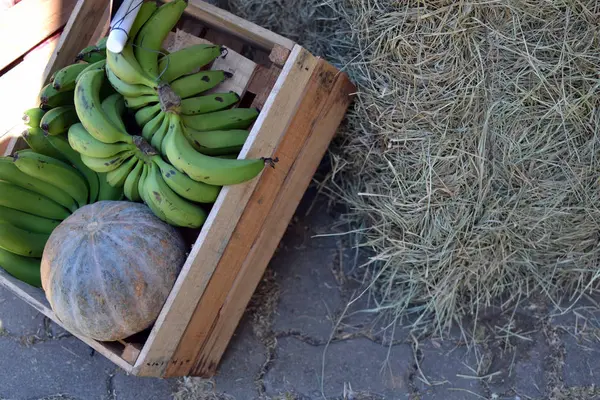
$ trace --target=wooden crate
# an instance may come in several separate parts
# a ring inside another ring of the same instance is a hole
[[[294,42],[199,0],[190,0],[184,16],[164,44],[168,51],[203,40],[227,46],[228,56],[211,67],[229,70],[235,74],[224,86],[242,94],[241,106],[257,106],[260,113],[240,154],[241,158],[270,156],[279,160],[274,168],[266,168],[257,178],[242,184],[224,187],[210,212],[206,223],[198,230],[186,232],[190,243],[189,255],[157,319],[151,328],[124,340],[115,342],[100,342],[81,337],[79,338],[129,373],[140,376],[170,377],[187,375],[208,377],[214,374],[220,361],[253,293],[257,286],[352,99],[355,88],[346,75]],[[80,0],[58,48],[58,53],[84,47],[88,41],[78,39],[95,28],[88,23],[90,10],[95,8],[93,0]],[[16,281],[4,273],[0,273],[0,283],[41,312],[60,325],[41,291]],[[50,74],[70,61],[70,57],[59,56],[53,58],[46,71]],[[19,140],[11,140],[7,154],[24,145]]]

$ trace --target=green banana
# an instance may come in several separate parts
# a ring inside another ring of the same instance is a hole
[[[158,103],[159,99],[155,93],[154,95],[143,95],[135,97],[124,97],[125,105],[129,108],[136,110],[151,104],[154,103]]]
[[[59,135],[65,133],[71,125],[79,121],[75,107],[71,105],[66,106],[59,106],[48,111],[41,119],[40,126],[47,135]]]
[[[70,105],[74,105],[74,91],[65,91],[59,92],[55,90],[51,83],[49,83],[41,89],[39,96],[40,100],[40,107],[44,109],[50,109],[61,106]]]
[[[27,126],[36,128],[39,127],[41,119],[47,111],[37,107],[25,110],[23,114],[22,119]]]
[[[99,181],[99,190],[98,201],[117,201],[123,199],[123,187],[114,187],[108,184],[106,177],[106,173],[98,173]]]
[[[53,185],[67,193],[76,200],[80,207],[88,203],[89,190],[88,185],[81,173],[69,164],[34,152],[23,152],[21,151],[14,154],[14,163],[22,172]]]
[[[139,180],[140,180],[144,165],[144,163],[142,160],[138,160],[135,166],[131,172],[127,176],[124,183],[123,188],[123,192],[125,197],[129,200],[134,202],[138,202],[141,200],[138,189]]]
[[[127,177],[130,173],[138,161],[138,157],[132,156],[118,167],[111,171],[107,172],[106,177],[108,184],[112,186],[119,187],[123,186]]]
[[[55,149],[61,153],[85,178],[86,179],[89,192],[88,203],[94,203],[98,195],[98,177],[94,170],[89,169],[82,161],[80,154],[71,147],[67,138],[63,136],[53,136],[48,138],[49,141]]]
[[[143,186],[145,191],[145,199],[149,207],[159,218],[168,223],[175,226],[194,228],[200,227],[205,221],[207,217],[206,211],[200,206],[190,202],[182,198],[169,187],[164,181],[156,164],[151,163]]]
[[[137,13],[136,17],[129,30],[127,42],[130,43],[134,42],[135,38],[142,27],[149,19],[157,9],[158,7],[155,1],[148,1],[143,3]]]
[[[84,164],[90,168],[98,173],[106,173],[111,171],[115,169],[132,156],[136,152],[133,150],[126,150],[112,156],[103,158],[92,157],[82,154],[81,158]]]
[[[138,125],[143,128],[143,127],[162,110],[160,104],[155,104],[157,105],[147,106],[140,109],[135,113],[135,119]]]
[[[201,68],[209,64],[221,55],[224,49],[220,46],[212,44],[199,44],[186,47],[172,53],[162,58],[158,65],[158,71],[161,81],[166,82],[170,82],[192,71],[197,68]]]
[[[226,109],[235,104],[241,99],[235,92],[229,92],[227,93],[217,93],[183,99],[180,105],[180,113],[186,115],[205,114]]]
[[[5,181],[0,181],[0,192],[3,196],[0,196],[0,206],[7,207],[38,216],[62,221],[70,215],[70,212],[59,204],[44,196],[34,192]]]
[[[157,86],[153,80],[146,76],[135,58],[131,44],[126,44],[121,53],[115,53],[108,50],[106,51],[107,55],[106,60],[107,65],[120,80],[131,85],[145,85],[150,88],[154,88]]]
[[[171,117],[172,113],[168,112],[162,122],[160,126],[154,133],[151,138],[150,142],[151,146],[157,150],[161,150],[161,146],[164,138],[169,130],[169,124],[171,120],[170,115]]]
[[[206,114],[194,115],[182,115],[182,122],[188,127],[198,131],[230,130],[231,129],[247,129],[255,121],[259,114],[258,110],[255,108],[234,108],[232,109],[218,111]]]
[[[75,91],[75,105],[78,117],[85,129],[93,136],[100,141],[107,143],[123,142],[128,143],[132,143],[132,137],[126,132],[118,129],[110,120],[103,110],[99,93],[102,84],[104,80],[104,72],[99,70],[94,70],[85,73],[78,82]]]
[[[170,163],[181,172],[185,173],[194,180],[218,186],[231,185],[241,183],[254,178],[263,170],[265,163],[268,159],[259,158],[255,159],[225,159],[204,155],[196,151],[185,137],[182,125],[178,115],[174,115],[173,122],[169,125],[174,129],[170,129],[165,139],[165,154]]]
[[[0,250],[0,266],[9,274],[21,281],[38,288],[42,288],[41,279],[41,258],[26,257],[1,249]]]
[[[229,154],[224,154],[216,156],[216,157],[226,159],[237,159],[239,155],[239,153],[233,153]]]
[[[185,133],[187,138],[195,149],[201,153],[208,155],[223,155],[238,152],[241,150],[249,135],[249,131],[240,129],[221,130],[209,131],[196,131],[186,126]]]
[[[231,73],[220,70],[207,70],[184,76],[173,81],[170,84],[171,89],[182,99],[199,94],[215,87],[226,79],[232,77]]]
[[[0,221],[5,221],[19,228],[36,233],[40,233],[51,234],[54,229],[59,225],[61,221],[46,218],[9,208],[0,206]]]
[[[67,137],[69,144],[76,152],[91,157],[104,158],[113,156],[123,151],[134,149],[134,145],[122,142],[110,143],[105,143],[96,139],[86,131],[81,122],[70,126]]]
[[[147,177],[149,166],[148,164],[144,163],[142,169],[142,170],[139,181],[138,182],[138,193],[142,201],[147,204],[146,200],[145,199],[145,192],[144,185],[146,177]]]
[[[142,136],[149,142],[150,142],[155,132],[158,130],[166,116],[166,113],[161,111],[146,124],[142,129]]]
[[[83,61],[89,64],[94,63],[106,58],[106,54],[105,49],[100,49],[95,45],[91,45],[82,49],[75,57],[75,61]]]
[[[221,190],[221,186],[211,185],[195,181],[166,162],[158,155],[152,157],[152,161],[158,166],[163,179],[172,190],[182,197],[188,200],[201,203],[213,203],[216,199]]]
[[[49,143],[48,139],[41,128],[37,127],[28,127],[22,134],[23,138],[31,149],[36,152],[42,154],[58,159],[62,161],[66,161],[66,159]]]
[[[125,112],[125,103],[123,97],[118,93],[114,93],[104,99],[101,103],[102,108],[104,112],[110,121],[119,129],[127,133],[127,129],[122,118],[122,117]]]
[[[66,66],[55,72],[52,84],[55,90],[59,92],[74,90],[77,76],[84,70],[89,67],[89,64],[83,63],[75,63]]]
[[[113,72],[111,68],[107,66],[106,69],[106,74],[109,82],[112,87],[119,93],[124,96],[135,97],[145,95],[150,95],[157,94],[155,90],[147,86],[138,84],[130,84],[123,81]]]
[[[49,237],[48,234],[35,233],[17,227],[5,221],[0,221],[0,248],[12,253],[26,257],[41,257],[43,253],[44,247]]]
[[[78,74],[75,80],[76,85],[81,78],[84,74],[90,71],[101,71],[104,73],[106,66],[106,60],[104,59],[91,64],[90,64],[83,70]]]
[[[7,156],[5,157],[0,157],[0,180],[8,182],[46,197],[51,200],[59,204],[72,212],[76,210],[78,206],[74,199],[67,193],[61,189],[54,186],[44,181],[29,175],[23,172],[15,165],[13,157]]]
[[[151,79],[158,80],[158,57],[162,44],[170,31],[175,27],[187,5],[187,0],[174,0],[160,6],[143,25],[137,34],[134,40],[135,46],[134,51],[135,57],[142,69]]]

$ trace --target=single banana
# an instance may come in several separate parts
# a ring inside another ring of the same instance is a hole
[[[152,161],[158,166],[163,179],[170,188],[182,197],[193,202],[206,203],[213,203],[216,199],[221,190],[220,186],[211,185],[195,181],[166,162],[158,155],[152,157]]]
[[[89,190],[88,185],[81,173],[69,164],[34,152],[23,152],[21,151],[14,154],[15,159],[14,163],[22,172],[53,185],[67,193],[76,200],[80,207],[88,203]]]
[[[34,215],[51,219],[62,221],[70,215],[69,211],[59,204],[44,196],[34,192],[5,181],[0,181],[0,205]]]
[[[39,96],[40,103],[40,107],[46,110],[61,106],[70,105],[74,105],[74,91],[67,91],[59,92],[53,88],[52,83],[49,83],[41,89]]]
[[[131,85],[144,85],[153,88],[157,86],[154,81],[147,76],[142,70],[133,53],[133,49],[131,44],[126,44],[121,53],[115,53],[108,50],[106,51],[107,55],[106,60],[107,65],[120,80]]]
[[[127,43],[133,43],[138,33],[142,27],[149,19],[154,13],[158,7],[155,1],[149,1],[142,3],[128,33]]]
[[[191,72],[197,68],[201,68],[209,64],[221,55],[224,50],[221,46],[210,44],[197,44],[183,48],[168,55],[162,58],[158,65],[158,71],[161,81],[166,82],[170,82],[182,76]]]
[[[0,180],[6,181],[15,185],[46,197],[61,205],[72,212],[76,210],[78,206],[74,199],[67,193],[61,189],[54,186],[44,181],[29,175],[23,172],[15,165],[13,157],[7,156],[5,157],[0,157]]]
[[[141,199],[139,194],[138,187],[139,181],[141,177],[144,165],[144,161],[138,160],[135,166],[131,172],[127,176],[124,183],[123,188],[123,192],[125,197],[129,200],[135,202],[139,202]]]
[[[136,110],[149,105],[154,105],[154,103],[158,103],[159,99],[155,93],[154,95],[143,95],[135,97],[124,97],[125,105],[129,108]]]
[[[59,225],[61,221],[46,218],[5,207],[0,206],[0,221],[5,221],[21,229],[27,230],[36,233],[40,233],[51,234],[54,229]]]
[[[197,131],[210,131],[219,130],[242,129],[247,129],[255,121],[259,114],[258,110],[255,108],[235,108],[231,109],[218,111],[206,114],[194,115],[183,115],[182,120],[185,125]]]
[[[59,135],[67,132],[70,126],[79,121],[75,107],[71,105],[66,106],[62,106],[51,109],[41,119],[40,126],[47,135]]]
[[[136,164],[139,160],[136,156],[132,156],[118,167],[114,170],[110,171],[106,174],[106,178],[109,185],[116,187],[122,187],[127,177],[133,169]]]
[[[81,155],[81,159],[86,166],[98,173],[107,173],[115,169],[132,156],[136,152],[133,150],[126,150],[112,156],[104,158],[100,158],[87,156],[83,154]]]
[[[104,73],[106,66],[106,60],[104,59],[91,64],[87,65],[87,67],[81,71],[79,73],[75,79],[75,83],[77,84],[77,83],[82,76],[86,73],[90,71],[101,71]]]
[[[233,75],[228,72],[220,70],[207,70],[184,76],[173,81],[170,84],[171,89],[182,99],[190,97],[206,91],[215,87],[226,79],[231,77]]]
[[[102,108],[104,112],[110,121],[119,129],[127,133],[127,129],[125,125],[122,117],[125,112],[125,105],[124,98],[118,93],[114,93],[104,99],[101,103]]]
[[[78,117],[85,129],[93,136],[100,141],[107,143],[123,142],[128,143],[132,143],[132,138],[127,132],[119,129],[112,123],[103,110],[99,92],[104,79],[104,71],[94,70],[85,73],[78,82],[75,91],[75,105]]]
[[[83,61],[89,64],[93,64],[94,63],[102,60],[106,58],[106,53],[105,49],[100,49],[95,45],[91,45],[86,47],[79,52],[75,58],[75,61]]]
[[[121,142],[111,143],[105,143],[98,140],[91,135],[90,135],[80,122],[70,127],[67,136],[69,144],[76,152],[90,157],[101,158],[110,157],[127,150],[133,150],[135,145]]]
[[[164,181],[157,165],[151,162],[144,184],[145,196],[146,203],[158,217],[169,224],[182,227],[197,228],[201,226],[205,221],[207,217],[207,212],[200,206],[190,202],[182,198],[169,187]]]
[[[237,129],[206,131],[196,131],[186,126],[184,133],[185,132],[187,138],[195,149],[201,153],[208,155],[224,155],[240,151],[248,138],[249,132],[248,130]]]
[[[187,0],[174,0],[160,6],[143,25],[137,34],[134,40],[135,45],[134,50],[135,57],[144,72],[152,79],[158,81],[158,56],[162,44],[170,31],[175,27],[187,5]]]
[[[41,119],[47,111],[37,107],[31,108],[24,111],[22,118],[23,122],[30,127],[39,127]]]
[[[111,68],[107,66],[106,69],[106,74],[109,82],[112,87],[119,93],[124,96],[135,97],[145,95],[155,95],[156,91],[148,86],[137,84],[130,84],[123,81],[116,75],[114,73]]]
[[[146,141],[150,142],[155,132],[158,130],[166,116],[166,113],[161,111],[146,124],[142,129],[142,135]]]
[[[170,125],[174,129],[170,129],[165,140],[165,151],[166,156],[172,165],[180,171],[185,173],[194,180],[218,186],[231,185],[241,183],[254,178],[263,170],[266,161],[271,159],[225,159],[204,155],[196,151],[185,137],[179,116],[175,115],[173,121]]]
[[[149,168],[149,164],[144,163],[142,168],[142,172],[140,176],[140,178],[138,182],[138,193],[142,201],[147,204],[147,202],[145,199],[145,190],[144,188],[145,180],[147,176]]]
[[[40,288],[42,287],[41,280],[41,258],[26,257],[1,249],[0,250],[0,266],[9,274],[17,279],[34,287]]]
[[[95,202],[98,195],[99,186],[97,174],[83,163],[80,154],[71,147],[67,138],[61,135],[57,136],[47,137],[52,146],[64,156],[70,164],[72,164],[86,179],[89,192],[88,202],[91,203]]]
[[[153,118],[162,110],[160,104],[155,104],[157,105],[147,106],[140,109],[135,113],[135,119],[138,125],[142,128]]]
[[[26,257],[41,257],[46,243],[49,237],[49,234],[35,233],[19,228],[5,221],[0,221],[0,248],[1,248],[12,253]]]
[[[89,67],[89,64],[83,63],[75,63],[66,66],[55,72],[52,84],[55,90],[59,92],[65,91],[74,90],[77,76],[84,70]]]
[[[99,186],[100,184],[99,190],[98,201],[110,200],[114,201],[123,200],[123,187],[114,187],[108,184],[106,177],[106,173],[98,173],[99,181]]]
[[[150,143],[153,148],[160,151],[163,140],[167,133],[169,129],[169,125],[171,118],[172,113],[168,112],[162,122],[160,126],[154,133],[151,138]]]
[[[41,128],[37,127],[28,127],[22,134],[22,136],[30,148],[34,151],[38,153],[46,155],[63,161],[68,161],[49,143],[48,139]]]
[[[216,157],[226,159],[237,159],[239,155],[239,153],[233,153],[229,154],[224,154],[216,156]]]
[[[181,102],[180,109],[181,114],[190,115],[205,114],[226,109],[239,102],[240,98],[235,92],[230,92],[226,93],[217,93],[183,99]]]

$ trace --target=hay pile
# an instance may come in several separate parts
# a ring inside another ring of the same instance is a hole
[[[230,0],[228,5],[233,12],[295,39],[347,71],[361,89],[340,138],[331,149],[335,169],[326,185],[330,193],[349,206],[347,217],[362,233],[362,244],[377,254],[363,270],[372,275],[372,292],[378,300],[378,309],[394,317],[417,314],[416,326],[447,328],[458,316],[474,314],[503,295],[515,301],[537,292],[554,299],[567,294],[578,294],[598,285],[600,274],[598,232],[600,221],[600,2],[592,0],[537,1],[533,0],[435,1],[330,0],[327,5],[313,0],[292,1]]]

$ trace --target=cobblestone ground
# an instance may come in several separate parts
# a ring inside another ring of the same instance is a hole
[[[0,399],[13,400],[67,399],[88,400],[165,400],[174,398],[180,400],[355,399],[600,399],[600,312],[595,310],[598,299],[584,298],[568,312],[550,317],[540,317],[552,307],[534,299],[522,304],[513,316],[493,309],[479,318],[472,334],[464,335],[459,332],[448,338],[425,337],[412,338],[401,327],[384,329],[385,323],[358,311],[370,305],[365,297],[348,306],[361,287],[350,278],[357,257],[346,236],[314,237],[332,231],[335,220],[327,210],[323,198],[314,203],[310,191],[298,211],[243,319],[214,379],[156,379],[128,376],[99,354],[91,355],[89,347],[60,329],[4,289],[0,289]],[[510,320],[512,329],[504,330]]]

